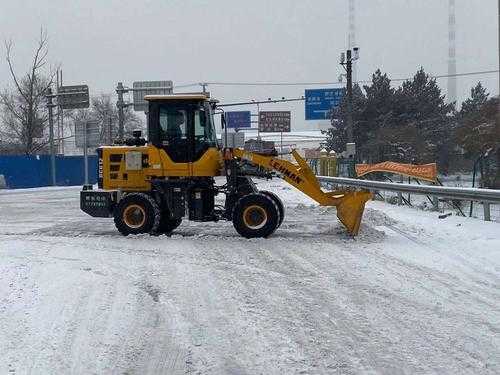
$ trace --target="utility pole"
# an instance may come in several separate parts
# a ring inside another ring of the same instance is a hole
[[[353,117],[352,113],[353,109],[353,62],[359,59],[359,48],[355,47],[352,49],[354,50],[348,49],[345,56],[343,52],[341,55],[341,59],[340,63],[346,71],[346,77],[347,81],[346,90],[346,111],[347,109],[346,119],[347,143],[354,143],[353,130]]]
[[[108,145],[112,145],[113,144],[112,137],[112,118],[110,115],[108,123]]]
[[[57,113],[57,117],[56,121],[57,125],[57,154],[64,154],[64,118],[63,107],[58,100],[57,109],[58,107]],[[62,69],[57,69],[56,74],[56,95],[59,95],[60,89],[63,85],[62,77]]]
[[[257,132],[257,139],[260,140],[260,108],[259,103],[256,104],[257,108],[257,117],[258,121]]]
[[[53,107],[57,106],[53,103],[53,97],[56,96],[52,94],[52,89],[48,88],[46,93],[49,122],[49,137],[51,168],[51,178],[52,186],[56,186],[56,169],[55,156],[54,133]]]
[[[348,43],[348,47],[349,49],[353,49],[356,45],[355,30],[355,0],[349,0],[349,9],[348,14],[349,24]],[[355,63],[352,68],[353,70],[353,81],[356,82],[357,80],[357,71]]]
[[[353,99],[353,95],[352,72],[352,54],[351,50],[347,50],[347,60],[346,64],[347,82],[347,114],[347,142],[352,144],[353,140],[353,121],[352,112],[353,102],[352,104]]]
[[[60,153],[64,155],[65,150],[64,139],[64,111],[62,107],[62,106],[59,107],[60,113],[60,133],[59,138],[60,138],[59,142],[60,146]],[[62,69],[58,72],[60,73],[59,84],[61,86],[63,86],[63,74]]]
[[[87,140],[88,134],[88,123],[86,120],[83,125],[84,127],[84,184],[87,185],[89,184],[88,173],[88,138]]]
[[[448,80],[447,95],[448,103],[456,105],[457,97],[457,89],[456,66],[456,33],[455,0],[449,0],[448,29],[448,76],[449,74]]]
[[[61,107],[58,101],[58,108],[56,120],[57,126],[57,132],[58,146],[57,146],[59,155],[61,152],[61,141],[62,137],[60,133],[60,129],[61,125],[60,123],[61,115]],[[59,79],[59,67],[56,71],[56,95],[59,94],[60,86],[62,86]]]
[[[120,142],[123,142],[124,134],[124,110],[125,104],[123,98],[123,94],[125,91],[124,87],[122,82],[118,82],[116,90],[118,97],[117,105],[118,109],[118,121],[119,125],[118,134],[118,138]]]

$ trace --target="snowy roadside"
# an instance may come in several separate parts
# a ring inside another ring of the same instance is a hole
[[[441,221],[434,213],[369,201],[359,238],[349,238],[335,217],[335,209],[319,207],[295,189],[277,180],[259,183],[259,188],[276,191],[286,202],[287,214],[283,225],[271,239],[248,240],[238,237],[230,223],[183,223],[172,237],[122,237],[116,233],[111,220],[90,218],[78,210],[78,188],[40,189],[0,195],[0,373],[180,373],[219,374],[223,373],[310,374],[337,373],[450,373],[492,374],[500,372],[500,224],[453,216]]]

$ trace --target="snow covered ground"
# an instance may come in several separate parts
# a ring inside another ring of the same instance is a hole
[[[248,240],[238,236],[230,223],[183,223],[172,237],[123,237],[116,233],[111,219],[93,219],[79,211],[78,188],[49,188],[0,192],[0,373],[105,374],[353,374],[417,374],[500,374],[500,224],[455,216],[440,220],[435,213],[369,201],[359,238],[349,238],[335,217],[335,209],[318,207],[296,190],[275,179],[258,185],[278,192],[287,202],[287,218],[272,238]]]

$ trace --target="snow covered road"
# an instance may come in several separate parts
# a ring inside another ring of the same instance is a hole
[[[282,226],[272,238],[248,240],[238,236],[230,223],[183,223],[172,237],[121,237],[110,219],[93,219],[79,211],[79,188],[38,189],[0,192],[0,373],[65,374],[340,374],[363,373],[397,374],[404,373],[489,374],[500,373],[500,224],[453,216],[440,221],[436,214],[369,201],[359,238],[350,239],[336,219],[335,209],[318,207],[294,189],[275,180],[258,185],[277,192],[285,201],[288,213]]]

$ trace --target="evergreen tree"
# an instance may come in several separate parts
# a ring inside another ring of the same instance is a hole
[[[366,103],[364,112],[358,126],[361,133],[359,139],[361,142],[358,146],[359,153],[364,160],[376,162],[381,161],[379,157],[386,144],[386,137],[382,128],[390,127],[394,120],[393,111],[395,90],[391,86],[391,82],[387,75],[378,69],[372,76],[372,80],[371,85],[363,86],[366,93]]]
[[[486,90],[479,81],[476,86],[471,89],[471,93],[470,97],[463,102],[460,112],[461,118],[466,117],[471,115],[478,114],[482,106],[487,102],[489,95]]]
[[[412,79],[406,81],[397,89],[391,88],[391,81],[387,75],[378,70],[372,75],[371,85],[364,86],[366,97],[359,86],[354,86],[353,104],[354,136],[361,159],[373,162],[387,160],[396,160],[416,163],[438,161],[442,170],[447,169],[449,150],[453,147],[451,133],[453,121],[454,105],[445,103],[445,98],[435,80],[426,73],[421,67]],[[332,128],[327,131],[327,147],[341,153],[345,148],[346,138],[345,122],[346,118],[346,106],[344,101],[337,112],[332,117]],[[475,90],[480,94],[482,90]]]
[[[373,130],[374,130],[386,122],[387,114],[393,112],[395,90],[391,86],[391,82],[387,75],[381,73],[380,69],[378,69],[372,76],[372,82],[370,86],[363,86],[366,93],[366,99],[365,118],[373,125],[368,127]]]
[[[475,158],[480,154],[490,148],[494,148],[500,146],[500,125],[498,121],[498,98],[488,99],[489,95],[484,87],[479,82],[475,87],[471,89],[471,96],[462,103],[462,107],[458,117],[458,124],[454,138],[457,144],[464,150],[467,157]]]
[[[404,82],[395,94],[394,109],[396,121],[393,126],[398,127],[414,128],[415,139],[410,140],[412,144],[411,153],[406,155],[407,159],[416,162],[429,162],[438,161],[442,170],[447,168],[448,151],[450,147],[452,118],[454,108],[453,104],[445,104],[445,98],[435,80],[426,73],[421,67],[412,79]],[[408,140],[399,140],[405,142]]]
[[[347,122],[347,108],[346,95],[345,93],[343,99],[338,109],[332,111],[331,118],[331,123],[332,127],[325,131],[327,144],[326,145],[327,150],[333,150],[339,153],[344,151],[347,141],[347,131],[346,126]],[[353,85],[353,106],[352,110],[353,120],[353,131],[354,141],[358,144],[363,136],[362,128],[358,124],[362,122],[366,103],[366,97],[358,84]]]
[[[397,117],[401,124],[407,124],[412,123],[423,128],[428,128],[431,124],[442,123],[453,110],[453,104],[445,104],[445,95],[441,95],[441,90],[437,84],[435,79],[433,79],[425,72],[423,68],[420,68],[412,79],[404,82],[401,87],[397,90],[395,97]]]

